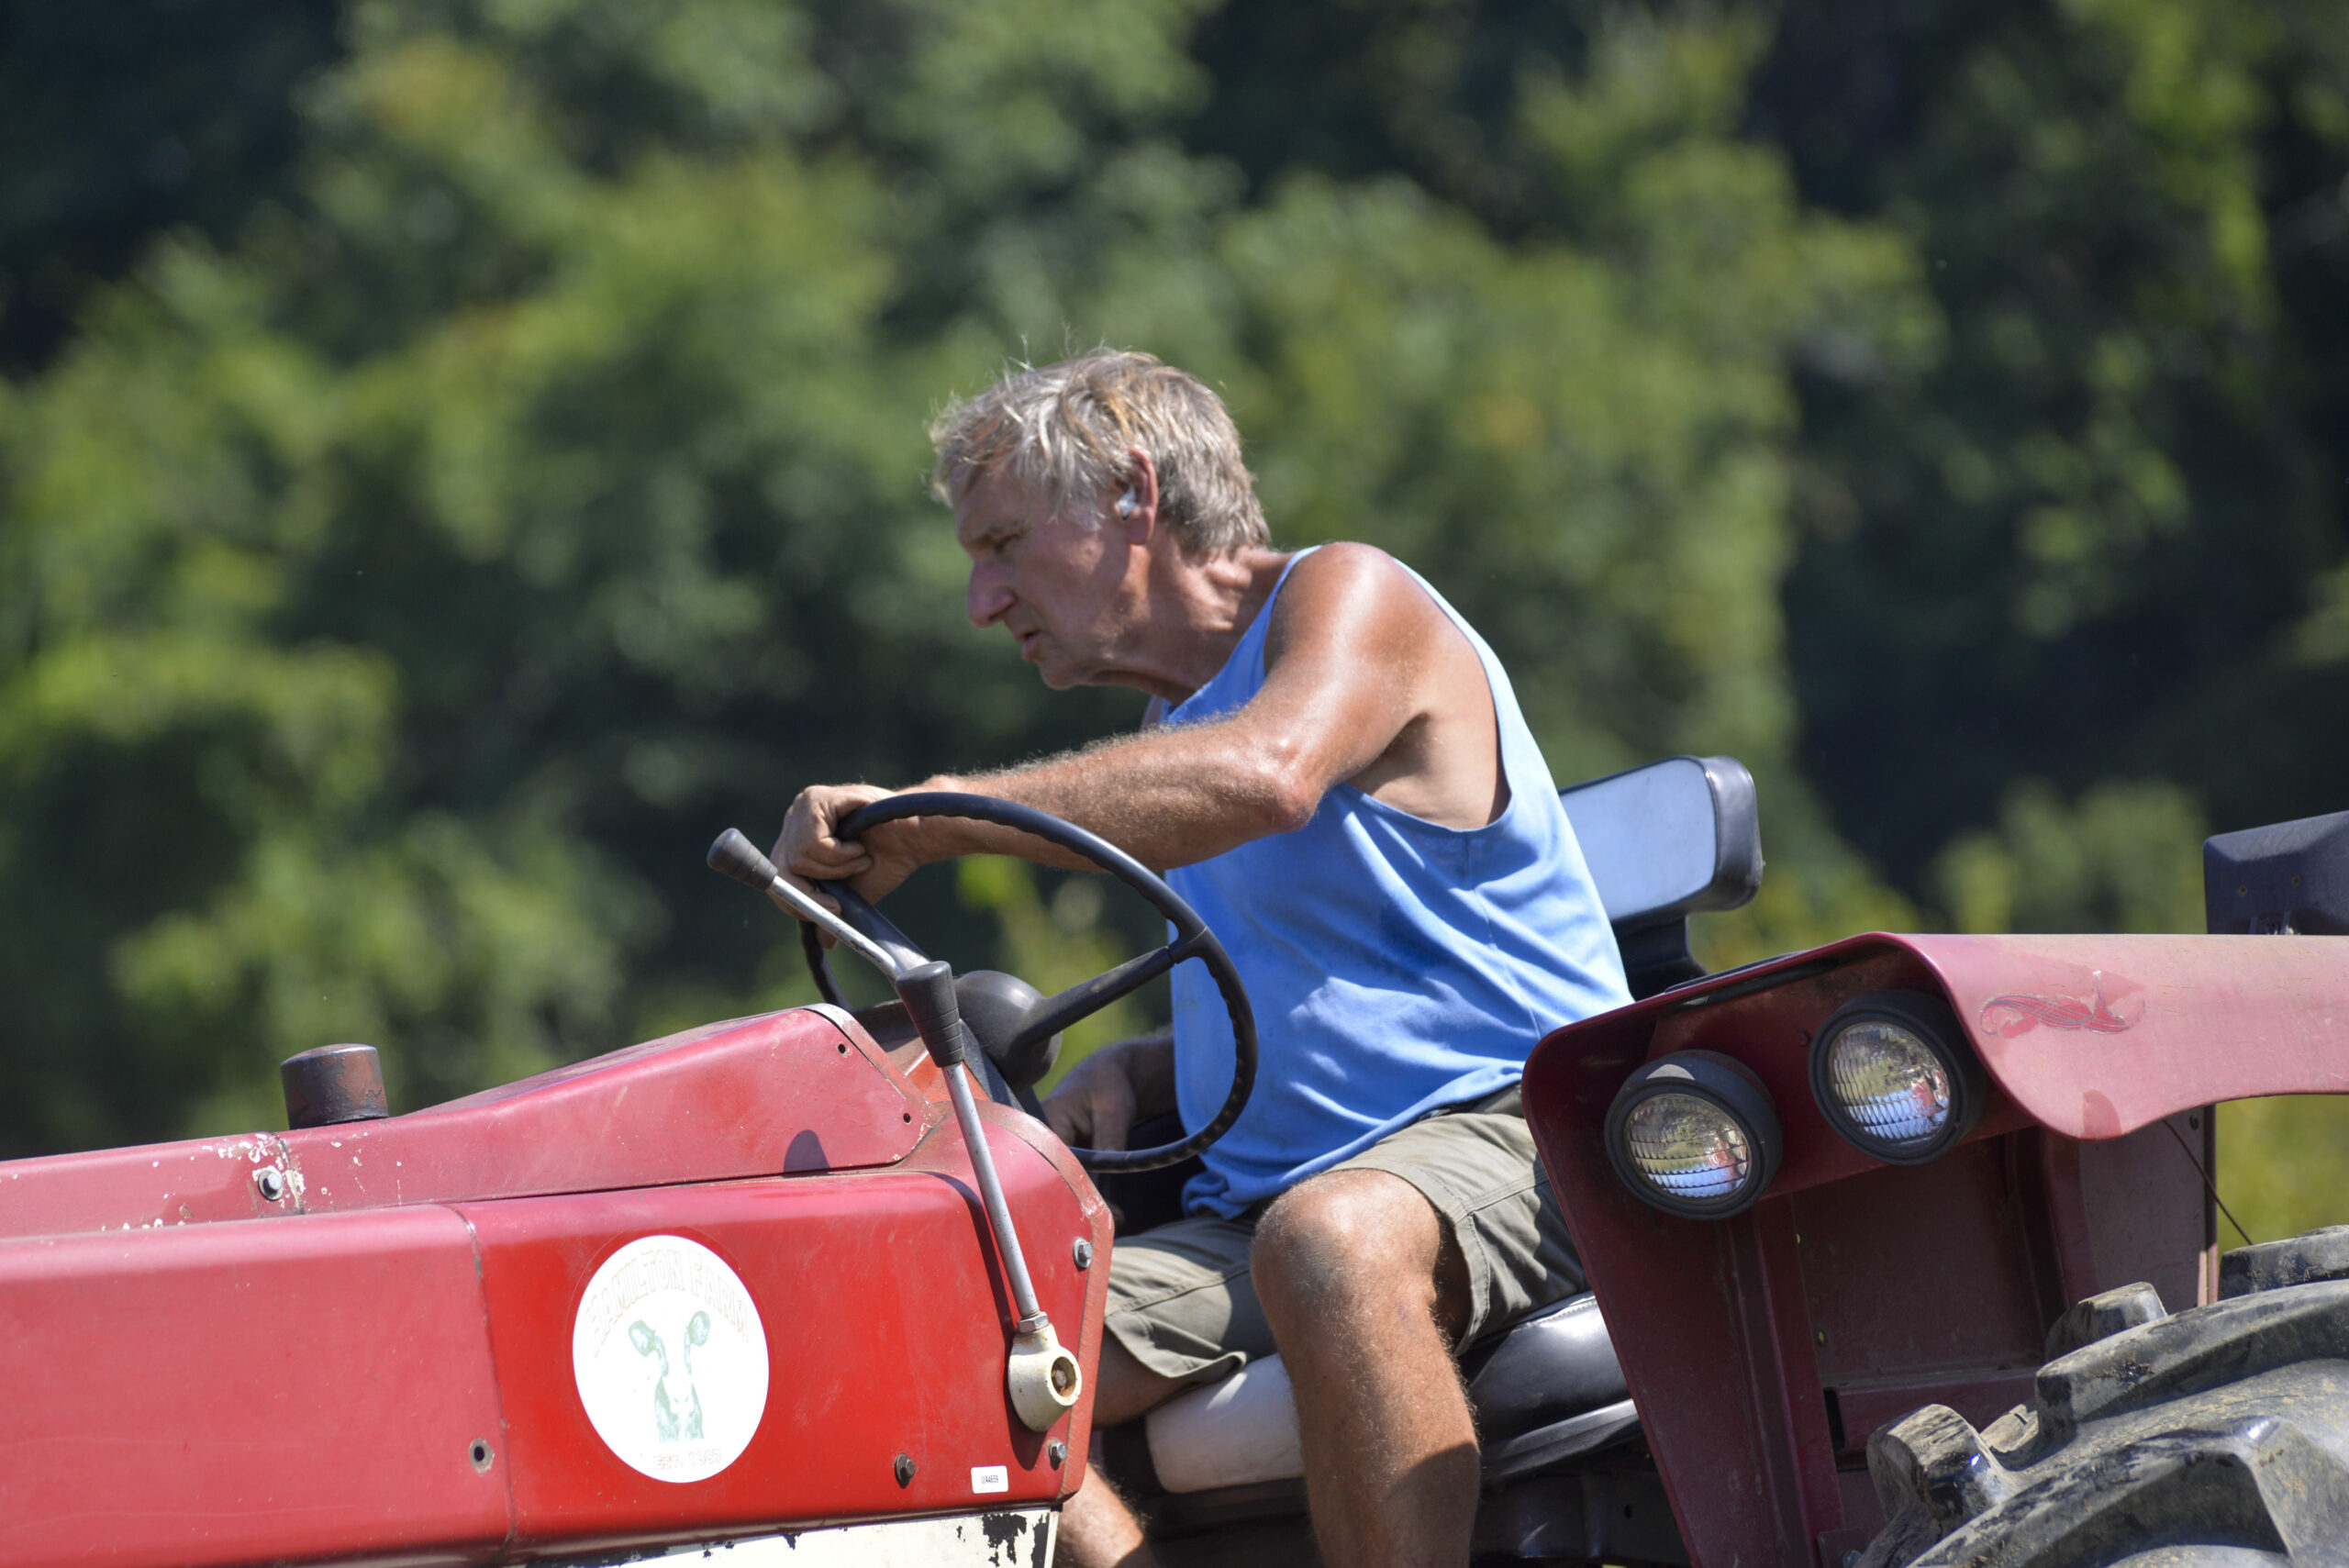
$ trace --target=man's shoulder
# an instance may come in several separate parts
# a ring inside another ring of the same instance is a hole
[[[1399,561],[1379,547],[1360,541],[1332,540],[1297,553],[1288,573],[1290,583],[1357,576],[1391,577],[1404,582],[1416,581],[1412,573]]]
[[[1361,627],[1364,617],[1407,625],[1431,613],[1442,616],[1425,582],[1392,555],[1375,546],[1353,541],[1332,541],[1301,554],[1288,568],[1275,610],[1273,628],[1276,636],[1303,623],[1337,621]]]

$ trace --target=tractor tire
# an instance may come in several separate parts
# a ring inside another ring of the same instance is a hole
[[[2221,1300],[2172,1317],[2149,1284],[2130,1285],[2082,1301],[2054,1327],[2033,1399],[1979,1431],[1945,1406],[1928,1407],[1875,1433],[1868,1445],[1869,1469],[1887,1525],[1865,1551],[1845,1560],[1851,1568],[2228,1568],[2289,1563],[2349,1568],[2349,1225],[2230,1252],[2221,1261]]]

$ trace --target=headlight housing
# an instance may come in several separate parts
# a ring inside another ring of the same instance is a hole
[[[1637,1196],[1661,1210],[1687,1218],[1721,1218],[1742,1211],[1757,1200],[1778,1167],[1783,1140],[1775,1106],[1759,1079],[1740,1062],[1714,1051],[1684,1050],[1643,1064],[1620,1087],[1604,1123],[1607,1151],[1620,1179]]]
[[[1812,1040],[1809,1074],[1815,1097],[1827,1120],[1847,1142],[1876,1160],[1897,1164],[1919,1164],[1938,1157],[1965,1137],[1978,1121],[1988,1093],[1987,1076],[1945,1005],[1937,998],[1914,991],[1881,991],[1858,996],[1833,1014]]]

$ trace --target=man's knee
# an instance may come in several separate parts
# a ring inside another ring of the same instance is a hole
[[[1308,1179],[1276,1199],[1259,1224],[1252,1248],[1251,1265],[1259,1296],[1276,1321],[1288,1313],[1327,1309],[1351,1298],[1397,1293],[1434,1305],[1447,1238],[1442,1218],[1422,1194],[1401,1178],[1382,1171],[1355,1170],[1329,1173]]]

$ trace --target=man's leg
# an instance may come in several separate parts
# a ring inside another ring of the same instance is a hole
[[[1258,1228],[1252,1255],[1253,1282],[1294,1385],[1303,1446],[1308,1502],[1323,1558],[1333,1568],[1460,1568],[1467,1560],[1478,1487],[1478,1455],[1472,1416],[1450,1351],[1471,1315],[1466,1264],[1442,1215],[1410,1182],[1382,1169],[1338,1169],[1309,1179],[1275,1201]]]
[[[1246,1224],[1208,1217],[1191,1217],[1119,1239],[1111,1256],[1101,1356],[1095,1376],[1094,1426],[1103,1430],[1134,1419],[1200,1379],[1222,1375],[1275,1349],[1248,1279],[1252,1235]],[[1076,1568],[1142,1568],[1153,1561],[1136,1518],[1097,1470],[1093,1470],[1063,1507],[1059,1549]]]
[[[1056,1557],[1078,1568],[1151,1568],[1155,1562],[1138,1519],[1098,1471],[1089,1471],[1083,1485],[1063,1505]],[[1099,1428],[1112,1427],[1139,1417],[1187,1385],[1148,1370],[1112,1337],[1105,1336],[1097,1378],[1093,1422]]]

